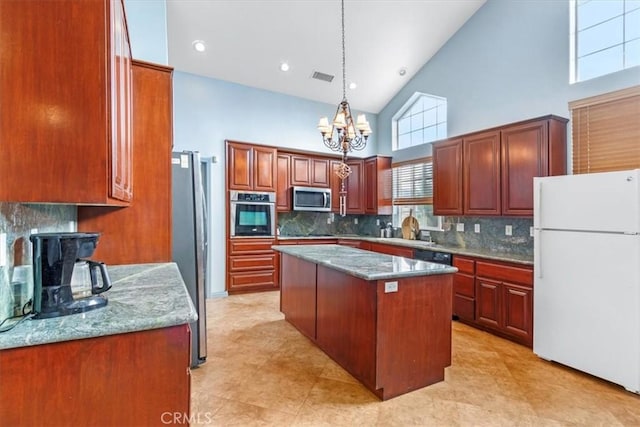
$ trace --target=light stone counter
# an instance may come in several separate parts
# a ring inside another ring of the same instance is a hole
[[[108,268],[113,287],[103,295],[109,299],[106,307],[83,313],[48,319],[31,319],[18,324],[14,329],[0,334],[0,349],[6,349],[110,335],[168,327],[194,322],[197,318],[197,313],[178,269],[175,263],[160,263],[156,264],[139,264],[112,266]]]
[[[279,245],[271,246],[274,250],[343,272],[369,281],[408,277],[445,274],[458,272],[457,268],[439,264],[396,256],[372,252],[341,245],[327,244],[320,245]]]

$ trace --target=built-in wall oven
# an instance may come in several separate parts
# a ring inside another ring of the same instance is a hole
[[[238,191],[232,190],[230,193],[230,233],[232,237],[275,237],[276,222],[275,211],[275,192],[264,192]]]

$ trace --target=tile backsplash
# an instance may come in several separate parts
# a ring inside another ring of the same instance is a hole
[[[17,276],[15,266],[25,266],[30,269],[32,258],[29,237],[33,229],[42,232],[76,231],[77,211],[75,206],[67,205],[39,204],[24,204],[0,202],[0,234],[6,234],[6,265],[0,267],[0,322],[13,314],[13,298],[12,280]]]
[[[482,217],[443,217],[443,231],[430,231],[431,238],[436,243],[449,246],[473,249],[482,249],[499,252],[533,256],[533,239],[530,235],[530,229],[533,224],[532,218]],[[295,236],[331,234],[352,234],[373,237],[379,237],[381,225],[391,221],[393,217],[386,215],[348,215],[344,217],[327,213],[295,211],[278,214],[278,227],[282,236]],[[401,229],[395,229],[394,237],[401,237]],[[506,235],[507,226],[511,227],[511,236]],[[458,224],[462,224],[462,230],[458,230]],[[477,224],[480,232],[475,232]]]

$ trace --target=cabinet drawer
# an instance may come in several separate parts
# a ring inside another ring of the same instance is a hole
[[[480,261],[476,261],[476,275],[480,277],[484,277],[501,280],[514,283],[518,283],[533,286],[533,268],[519,267],[499,264]]]
[[[277,289],[276,274],[274,270],[268,271],[260,271],[236,273],[229,273],[228,290],[231,292],[242,292],[254,290],[267,290],[272,288]]]
[[[453,302],[453,314],[458,316],[459,319],[462,319],[472,321],[474,320],[475,312],[475,301],[474,299],[458,295],[454,295]]]
[[[467,273],[473,275],[475,272],[475,260],[461,257],[454,255],[453,260],[453,264],[459,271],[463,273]]]
[[[229,267],[230,271],[262,270],[273,269],[275,264],[275,253],[252,256],[229,256]]]
[[[475,298],[475,286],[474,277],[468,275],[456,273],[454,274],[453,283],[454,295],[463,295],[471,298]]]
[[[274,239],[236,239],[234,240],[230,240],[230,255],[241,254],[272,252],[271,246],[274,245],[275,241]]]

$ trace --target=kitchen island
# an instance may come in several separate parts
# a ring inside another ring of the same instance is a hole
[[[281,253],[281,310],[290,323],[382,400],[391,398],[443,380],[445,368],[451,364],[451,327],[452,275],[458,270],[453,267],[400,257],[376,253],[339,245],[277,245],[272,248]]]
[[[108,267],[113,288],[104,294],[109,300],[106,307],[84,313],[54,318],[24,321],[10,331],[0,334],[0,424],[25,426],[66,425],[98,425],[102,426],[188,424],[190,397],[190,323],[198,318],[177,266],[173,263],[116,266]]]

